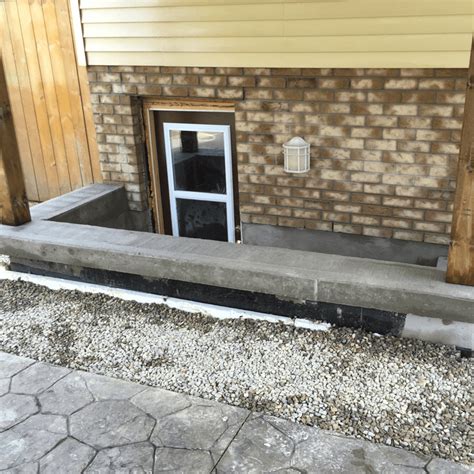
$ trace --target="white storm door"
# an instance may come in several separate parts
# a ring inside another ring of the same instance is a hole
[[[171,212],[172,232],[174,236],[188,237],[233,242],[235,241],[234,204],[234,192],[233,188],[231,132],[229,125],[207,125],[165,122],[163,125]]]

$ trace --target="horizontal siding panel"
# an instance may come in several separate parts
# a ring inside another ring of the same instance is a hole
[[[105,22],[147,22],[152,21],[173,22],[192,21],[197,18],[201,21],[251,21],[282,20],[283,16],[284,6],[280,4],[253,4],[251,5],[209,6],[185,7],[174,7],[146,8],[100,9],[82,10],[82,20],[84,23]]]
[[[160,22],[138,23],[84,23],[84,38],[121,38],[124,34],[128,37],[212,37],[219,38],[226,37],[309,36],[314,36],[315,32],[320,36],[339,36],[343,31],[345,35],[385,35],[471,33],[472,28],[472,19],[467,16],[455,15],[448,17],[433,16],[350,19],[315,20],[273,21],[262,22],[254,21],[204,22]]]
[[[345,8],[349,3],[360,7],[358,8],[369,8],[382,5],[382,8],[388,8],[389,2],[382,0],[303,0],[258,0],[258,3],[253,0],[140,0],[80,0],[80,9],[101,9],[132,8],[177,7],[216,6],[263,4],[285,4],[292,8],[294,4],[303,5],[315,4],[321,8],[329,4],[335,5],[338,8]],[[471,0],[395,0],[394,6],[403,8],[407,5],[411,4],[411,8],[418,8],[421,14],[428,14],[427,6],[438,9],[434,14],[456,14],[449,11],[453,9],[462,8],[462,13],[469,14],[472,10],[472,5]]]
[[[338,36],[342,34],[347,35],[375,35],[430,34],[461,33],[471,33],[472,29],[472,16],[453,15],[448,17],[440,16],[426,16],[378,18],[341,19],[319,20],[300,20],[294,21],[290,20],[285,22],[284,32],[285,36],[312,36],[316,31],[320,36],[327,35]]]
[[[466,67],[469,61],[470,51],[450,51],[448,52],[418,52],[376,53],[298,53],[289,55],[278,53],[236,53],[231,55],[227,53],[197,53],[121,52],[103,52],[87,53],[89,65],[132,65],[194,66],[198,67],[207,66],[236,67],[312,67],[355,68],[359,67],[374,68],[421,68],[425,67],[456,68]]]
[[[291,6],[295,4],[319,4],[317,5],[332,4],[338,8],[344,8],[346,4],[353,4],[370,7],[378,3],[383,3],[385,0],[278,0],[246,0],[99,0],[80,0],[80,9],[98,9],[135,8],[172,7],[221,6],[237,5],[268,4],[286,4]],[[410,1],[396,0],[401,5],[414,3],[424,10],[427,5],[443,5],[447,9],[447,1],[452,2],[452,5],[461,5],[465,11],[469,11],[470,0],[414,0]]]
[[[378,36],[334,36],[294,38],[227,38],[200,38],[129,38],[125,41],[120,41],[120,38],[92,38],[86,39],[85,47],[87,52],[104,52],[109,51],[122,52],[158,52],[249,53],[278,53],[282,51],[289,53],[358,52],[398,52],[421,51],[450,51],[463,50],[471,41],[471,33],[463,34],[428,35]]]
[[[109,23],[85,24],[83,29],[85,38],[105,38],[109,37],[119,38],[125,34],[129,37],[212,37],[220,38],[221,37],[276,36],[283,35],[285,26],[284,21],[270,21],[266,22],[248,21],[242,21],[238,22],[187,22],[121,23]]]
[[[251,4],[255,3],[255,0],[199,0],[116,0],[103,0],[99,1],[95,0],[80,0],[80,9],[128,8],[147,7],[186,6],[210,6],[236,4]],[[259,0],[258,3],[263,4],[300,3],[302,0]],[[320,1],[322,0],[307,0],[309,2]]]
[[[83,33],[90,64],[144,65],[177,65],[278,67],[283,66],[306,67],[448,67],[467,67],[473,26],[472,0],[305,0],[134,0],[81,0]]]
[[[473,9],[471,0],[396,0],[392,1],[386,0],[346,0],[342,2],[302,2],[284,6],[285,19],[330,18],[357,17],[383,17],[400,16],[441,15],[472,15]]]
[[[365,18],[403,16],[419,16],[472,15],[472,2],[468,0],[399,0],[390,2],[377,0],[347,0],[336,2],[332,1],[328,2],[272,3],[232,4],[210,6],[206,5],[170,7],[149,7],[84,9],[82,11],[83,22],[88,23],[118,22],[183,21],[194,21],[197,17],[201,21],[237,21],[318,19],[329,18]]]

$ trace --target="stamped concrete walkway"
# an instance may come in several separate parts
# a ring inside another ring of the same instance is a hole
[[[473,471],[466,467],[438,459],[431,459],[396,449],[336,435],[276,418],[202,399],[79,371],[72,370],[0,352],[0,472],[19,473],[124,473],[128,472],[225,473],[303,472],[312,473],[460,473]]]

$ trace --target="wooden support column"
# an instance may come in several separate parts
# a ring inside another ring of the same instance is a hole
[[[458,167],[451,240],[448,259],[447,282],[474,286],[474,220],[473,216],[474,206],[474,36],[473,36],[466,94],[460,153]]]
[[[28,201],[26,196],[25,187],[18,148],[10,106],[3,63],[2,44],[0,41],[0,224],[13,225],[17,226],[25,223],[31,221]],[[2,21],[2,17],[0,16],[0,28]],[[2,41],[1,29],[0,29],[0,39]]]

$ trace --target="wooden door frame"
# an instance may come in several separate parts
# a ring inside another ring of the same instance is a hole
[[[154,112],[167,111],[196,112],[216,112],[235,113],[235,102],[227,101],[210,101],[195,99],[179,100],[169,99],[143,98],[143,116],[145,128],[145,137],[149,175],[149,202],[152,213],[153,223],[155,232],[161,234],[165,234],[164,212],[162,200],[162,191],[160,181],[160,175],[158,155],[158,148],[156,140]],[[234,183],[234,187],[237,181],[235,176]],[[234,161],[238,158],[234,156]]]

